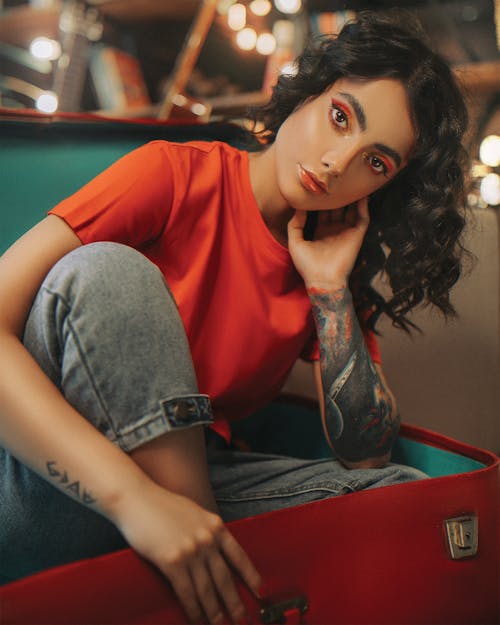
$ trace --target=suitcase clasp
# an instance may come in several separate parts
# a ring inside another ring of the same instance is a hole
[[[260,613],[261,623],[265,625],[278,624],[284,624],[288,622],[295,622],[299,623],[301,615],[307,611],[308,607],[307,597],[303,596],[298,596],[291,599],[272,604],[268,604],[261,608]],[[299,620],[295,620],[298,615]]]
[[[445,524],[447,535],[450,554],[452,559],[459,559],[476,555],[478,548],[478,520],[477,515],[469,515],[467,516],[457,517],[445,520]]]

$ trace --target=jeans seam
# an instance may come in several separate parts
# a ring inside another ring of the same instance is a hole
[[[314,487],[309,489],[304,489],[291,492],[289,491],[278,491],[262,493],[257,493],[246,496],[221,496],[217,494],[217,501],[224,502],[242,502],[267,499],[286,498],[290,498],[299,495],[315,492],[326,492],[334,494],[337,494],[341,491],[330,488]]]
[[[58,293],[53,291],[47,287],[43,287],[45,291],[51,294],[63,303],[67,310],[67,318],[66,318],[70,332],[75,342],[80,359],[88,375],[94,391],[100,405],[105,415],[107,424],[110,428],[113,434],[113,438],[112,441],[119,441],[119,439],[109,412],[96,384],[94,377],[87,361],[84,355],[84,351],[78,336],[78,334],[70,318],[71,306],[63,296]]]
[[[217,500],[224,502],[250,501],[260,499],[271,499],[279,497],[292,497],[313,492],[325,492],[338,494],[343,491],[347,491],[355,492],[357,487],[359,487],[359,481],[357,480],[351,484],[338,483],[339,488],[334,488],[327,483],[321,483],[309,488],[301,488],[284,490],[280,489],[263,491],[259,492],[254,492],[250,495],[243,496],[243,495],[238,496],[222,495],[217,494]]]

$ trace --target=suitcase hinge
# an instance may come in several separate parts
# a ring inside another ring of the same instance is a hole
[[[303,596],[298,596],[284,601],[273,604],[269,604],[261,608],[260,613],[261,623],[265,625],[290,623],[295,622],[299,623],[301,620],[301,615],[307,611],[308,607],[307,597]]]
[[[452,518],[445,521],[446,530],[450,555],[452,559],[459,559],[476,555],[478,548],[478,520],[477,515],[469,515],[465,516]]]

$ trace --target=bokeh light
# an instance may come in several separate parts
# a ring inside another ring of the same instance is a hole
[[[250,10],[257,16],[263,16],[268,15],[271,10],[272,6],[270,0],[253,0],[249,6]]]
[[[251,50],[255,48],[257,37],[256,31],[252,28],[245,28],[238,32],[236,38],[237,44],[241,49],[246,50]]]
[[[500,176],[495,173],[490,173],[482,179],[480,186],[480,192],[481,196],[485,202],[492,206],[496,206],[500,204]]]
[[[53,113],[57,110],[58,106],[58,99],[56,94],[52,92],[45,92],[38,97],[35,104],[37,110],[41,112],[48,113]]]
[[[263,55],[270,55],[275,51],[276,47],[276,41],[274,37],[271,33],[261,33],[258,37],[256,43],[256,48],[259,53]]]
[[[44,37],[36,37],[31,43],[29,48],[31,53],[35,58],[45,60],[55,60],[59,58],[61,54],[61,47],[58,41]]]
[[[488,135],[481,143],[479,151],[479,154],[481,162],[492,167],[498,167],[500,164],[500,136],[496,135]]]
[[[237,3],[231,6],[228,11],[227,18],[229,27],[234,30],[238,31],[244,28],[246,23],[246,8],[243,4]]]
[[[298,12],[301,8],[302,4],[301,0],[274,0],[276,8],[281,12],[287,14],[294,14]]]

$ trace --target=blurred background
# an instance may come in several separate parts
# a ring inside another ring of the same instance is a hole
[[[311,35],[334,34],[360,10],[370,9],[382,12],[397,6],[417,15],[433,45],[452,64],[466,96],[471,122],[465,145],[471,153],[470,187],[467,199],[470,216],[466,244],[477,259],[452,294],[460,320],[447,324],[430,310],[416,311],[414,320],[425,333],[412,339],[382,323],[381,345],[386,373],[400,403],[404,421],[428,427],[500,453],[500,233],[498,208],[500,204],[500,0],[403,0],[391,3],[385,0],[167,0],[0,0],[0,112],[3,117],[22,114],[25,109],[55,118],[76,115],[162,121],[169,123],[203,123],[231,118],[245,125],[247,106],[265,102],[279,73],[293,71],[293,61]],[[314,395],[310,366],[299,364],[293,371],[287,389],[307,395]]]
[[[475,160],[471,174],[475,182],[468,202],[478,208],[500,204],[500,179],[496,170],[498,166],[500,114],[499,101],[500,73],[500,0],[403,0],[397,3],[380,0],[180,0],[0,0],[0,106],[11,108],[28,108],[51,114],[62,112],[90,112],[113,117],[183,120],[205,122],[229,117],[244,120],[247,107],[265,101],[280,71],[293,71],[293,61],[309,37],[336,32],[360,10],[369,8],[380,12],[399,6],[417,15],[435,48],[445,56],[454,67],[467,95],[471,123],[467,144]]]

